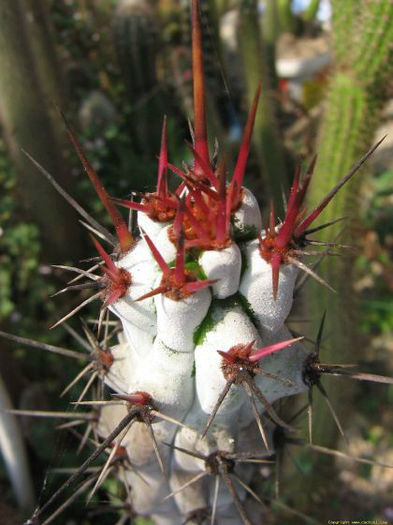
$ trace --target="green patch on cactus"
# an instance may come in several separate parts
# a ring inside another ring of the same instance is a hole
[[[219,301],[222,308],[231,309],[239,307],[244,311],[253,323],[253,324],[257,325],[257,319],[255,314],[248,301],[240,292],[236,292],[235,294],[225,299]]]
[[[239,225],[239,220],[235,217],[231,218],[232,232],[232,236],[235,242],[239,243],[240,242],[247,242],[256,239],[258,235],[258,229],[253,225]]]
[[[203,266],[200,266],[198,262],[192,261],[190,262],[186,262],[185,267],[186,270],[191,272],[200,280],[207,280],[207,277],[202,267]]]
[[[256,315],[247,299],[240,293],[239,292],[235,295],[239,296],[237,297],[239,304],[248,316],[255,326],[258,326],[258,321]]]
[[[208,332],[210,332],[220,320],[220,315],[216,315],[220,311],[233,309],[237,307],[241,308],[255,325],[257,322],[255,314],[246,299],[238,292],[233,295],[224,299],[213,299],[211,303],[208,311],[205,317],[198,327],[194,330],[193,341],[196,346],[203,343]]]
[[[201,252],[200,250],[197,251],[193,250],[189,253],[186,253],[185,269],[191,272],[200,280],[207,280],[207,277],[202,267],[198,262],[198,258]],[[176,265],[176,261],[174,260],[168,263],[169,268],[174,268]]]
[[[238,244],[239,247],[241,255],[241,265],[240,280],[241,280],[243,276],[249,265],[248,263],[248,259],[246,253],[246,248],[245,244]]]
[[[204,340],[207,333],[208,332],[213,329],[217,321],[213,318],[213,313],[216,303],[220,301],[213,299],[210,305],[207,313],[205,317],[195,330],[193,336],[193,341],[195,346],[202,344]]]

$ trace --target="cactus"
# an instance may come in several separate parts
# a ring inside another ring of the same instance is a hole
[[[277,2],[270,0],[266,3],[266,7],[263,19],[263,35],[266,57],[272,80],[272,85],[277,86],[278,82],[276,74],[276,43],[280,30],[279,12]]]
[[[53,105],[54,99],[43,108],[43,100],[48,101],[48,96],[55,97],[56,101],[60,99],[60,81],[56,76],[52,55],[48,49],[49,31],[40,32],[35,28],[39,21],[31,22],[30,9],[15,2],[3,2],[0,7],[0,43],[0,67],[9,74],[0,77],[0,107],[2,131],[11,157],[17,172],[18,209],[23,211],[39,227],[44,257],[48,260],[55,257],[65,257],[83,253],[79,228],[72,212],[50,187],[44,184],[42,180],[29,170],[30,166],[27,159],[21,152],[21,145],[30,150],[35,152],[39,159],[58,175],[59,180],[68,188],[70,170],[62,149],[61,130],[58,125],[58,120],[54,120],[50,106]],[[44,48],[48,51],[38,59],[36,51]],[[72,244],[73,250],[65,248],[64,242]],[[47,204],[46,209],[41,208],[44,200]],[[39,5],[35,11],[39,11],[45,6]],[[36,133],[37,128],[42,133]]]
[[[282,442],[296,429],[281,417],[273,405],[275,401],[318,388],[327,401],[340,432],[344,429],[332,408],[321,380],[324,374],[392,384],[393,378],[358,373],[344,366],[321,363],[319,352],[325,318],[321,321],[313,353],[305,350],[300,337],[294,337],[284,325],[292,306],[296,278],[301,271],[328,286],[303,260],[304,255],[313,255],[317,247],[328,248],[332,243],[308,239],[309,234],[326,229],[331,224],[313,224],[341,189],[351,180],[379,144],[375,144],[329,191],[309,213],[303,207],[315,166],[315,157],[304,174],[296,171],[283,220],[278,221],[272,204],[268,224],[263,230],[260,211],[256,199],[243,183],[261,91],[258,86],[249,113],[236,162],[229,183],[225,154],[215,166],[212,161],[207,137],[201,30],[198,13],[198,0],[192,0],[192,35],[194,122],[192,151],[194,166],[177,167],[168,161],[167,122],[163,121],[156,190],[143,195],[140,202],[109,197],[66,120],[66,129],[86,172],[112,220],[116,236],[100,225],[67,194],[39,164],[35,165],[87,221],[100,261],[88,270],[64,267],[77,275],[64,291],[93,289],[94,294],[54,324],[59,326],[92,300],[103,301],[96,334],[87,323],[82,324],[85,338],[75,334],[89,354],[0,333],[19,344],[34,346],[84,363],[84,368],[62,393],[69,391],[81,380],[87,380],[71,412],[11,412],[34,417],[48,416],[66,420],[64,427],[87,424],[81,445],[91,444],[94,450],[73,474],[35,511],[28,524],[49,523],[81,493],[88,492],[88,502],[110,475],[124,485],[125,491],[120,510],[122,522],[137,515],[150,517],[157,524],[203,523],[234,524],[262,523],[265,515],[264,500],[289,508],[274,496],[249,487],[258,464],[274,458],[280,432]],[[121,206],[137,212],[140,237],[131,232],[116,206]],[[176,190],[168,187],[169,170],[181,180]],[[73,485],[75,492],[54,511],[54,506]],[[93,468],[96,458],[107,454],[103,467]],[[334,451],[311,444],[307,447],[330,455]],[[114,331],[105,311],[117,317]],[[341,454],[353,460],[373,464],[371,460]],[[252,498],[261,506],[254,510],[248,506]],[[109,254],[100,241],[110,246]]]
[[[272,74],[269,70],[269,64],[266,55],[264,51],[258,15],[257,4],[256,0],[242,0],[239,16],[239,37],[247,95],[250,102],[259,82],[263,81],[263,88],[261,100],[262,109],[258,114],[256,122],[254,139],[262,171],[262,177],[279,213],[282,211],[282,187],[286,188],[287,180],[285,156],[282,143],[279,139],[279,131],[277,122],[276,109],[271,94]],[[280,178],[276,177],[277,172],[281,174]]]
[[[158,39],[158,30],[155,26],[154,10],[147,0],[123,0],[118,3],[113,19],[113,36],[120,66],[126,87],[131,109],[131,134],[135,151],[143,155],[152,155],[156,150],[159,143],[159,131],[149,123],[159,120],[162,111],[162,98],[156,75],[156,56],[159,48]]]
[[[315,18],[318,12],[318,10],[320,6],[320,0],[311,0],[308,6],[304,12],[303,15],[303,19],[307,22],[313,21]]]
[[[292,0],[278,0],[277,3],[279,18],[280,27],[283,32],[291,32],[293,33],[297,31],[298,27],[298,21],[292,10]]]
[[[381,107],[387,95],[386,91],[387,79],[392,67],[391,53],[393,8],[393,2],[369,0],[361,9],[357,1],[333,2],[333,47],[335,55],[335,69],[332,74],[324,110],[325,114],[318,138],[318,164],[315,172],[320,184],[311,186],[309,196],[311,202],[318,199],[335,184],[367,145],[371,143]],[[305,299],[308,308],[313,312],[327,307],[330,313],[328,324],[329,332],[333,334],[329,345],[331,357],[339,343],[344,355],[348,358],[357,336],[357,302],[352,287],[355,279],[354,256],[343,258],[328,258],[323,264],[322,271],[339,294],[330,294],[311,286],[306,290]],[[324,220],[329,221],[349,214],[351,218],[341,238],[344,243],[349,240],[353,245],[359,227],[360,217],[358,202],[360,185],[350,185],[342,191],[334,203],[324,214]],[[323,438],[326,444],[332,445],[336,435],[328,422],[323,407],[317,407],[317,438]],[[321,238],[326,240],[328,234],[321,232]]]
[[[190,74],[192,58],[190,51],[190,10],[187,2],[169,2],[165,0],[158,3],[158,11],[166,45],[159,56],[160,66],[158,70],[161,83],[169,87],[168,91],[172,91],[175,95],[175,101],[181,112],[188,120],[192,119],[193,110],[192,91],[192,81]],[[208,106],[207,110],[210,133],[222,143],[226,139],[223,121],[228,120],[231,109],[227,107],[228,101],[223,89],[226,76],[225,66],[223,62],[219,34],[219,19],[216,8],[210,1],[200,1],[201,23],[207,35],[203,43],[205,76],[208,95],[207,100]]]

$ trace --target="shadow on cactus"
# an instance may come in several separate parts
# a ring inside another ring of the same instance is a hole
[[[279,499],[279,493],[265,493],[257,480],[257,465],[278,459],[283,443],[302,446],[321,453],[342,455],[357,462],[375,462],[312,444],[312,388],[315,384],[330,403],[320,380],[323,373],[392,384],[393,378],[358,373],[345,365],[322,364],[319,359],[323,322],[313,352],[306,352],[299,337],[294,338],[284,324],[292,307],[295,286],[300,270],[324,283],[302,260],[307,255],[324,256],[341,244],[319,241],[308,237],[333,223],[312,226],[322,211],[381,143],[375,144],[312,211],[307,213],[303,205],[316,161],[315,157],[303,178],[296,172],[282,221],[277,219],[271,206],[269,224],[264,230],[256,198],[243,184],[260,89],[255,94],[233,173],[229,176],[224,155],[213,163],[207,139],[202,44],[197,0],[192,1],[193,88],[194,92],[193,166],[176,167],[168,162],[166,118],[163,125],[156,191],[128,200],[109,197],[66,120],[68,134],[87,174],[113,222],[116,237],[100,224],[60,187],[46,170],[31,160],[84,219],[98,253],[91,268],[62,267],[76,275],[60,293],[91,288],[95,293],[53,325],[63,324],[88,351],[88,355],[1,333],[12,340],[83,361],[86,366],[64,390],[62,396],[80,381],[87,381],[74,405],[79,410],[64,412],[13,412],[34,417],[52,417],[64,420],[61,426],[80,438],[80,449],[89,445],[94,451],[36,511],[28,523],[49,523],[84,492],[88,502],[110,476],[123,483],[126,495],[119,511],[121,524],[138,516],[149,517],[156,523],[193,523],[244,524],[261,523],[273,502],[300,517]],[[309,392],[310,444],[295,437],[296,428],[280,416],[272,403],[289,396]],[[64,322],[94,299],[103,301],[98,320],[91,325],[83,323],[84,339]],[[136,212],[140,237],[130,228],[115,205],[129,208],[131,216]],[[176,190],[170,192],[168,184],[169,170],[181,180]],[[236,230],[255,232],[250,240],[236,241]],[[101,467],[92,464],[105,453],[107,457]],[[87,424],[81,435],[75,428]],[[340,431],[345,432],[331,408]],[[73,493],[60,502],[72,486]],[[108,253],[101,243],[109,245]]]

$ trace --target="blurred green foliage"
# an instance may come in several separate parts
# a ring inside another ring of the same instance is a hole
[[[373,198],[365,210],[364,223],[373,237],[368,241],[370,246],[357,260],[357,264],[362,274],[369,277],[369,282],[362,293],[362,317],[361,328],[365,333],[376,335],[381,333],[386,334],[391,334],[393,325],[393,304],[392,300],[393,284],[393,189],[393,170],[387,170],[378,174],[371,180],[369,189]],[[365,242],[367,243],[367,236]]]
[[[16,220],[15,214],[17,207],[13,194],[15,183],[15,174],[11,164],[6,154],[4,143],[0,140],[0,270],[0,322],[8,316],[23,304],[26,308],[26,314],[34,317],[34,309],[43,298],[39,291],[41,287],[36,277],[39,264],[40,247],[38,239],[38,230],[35,225]]]

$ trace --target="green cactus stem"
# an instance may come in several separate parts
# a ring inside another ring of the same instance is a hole
[[[74,215],[70,209],[32,168],[30,162],[21,151],[22,147],[32,155],[50,171],[57,174],[63,185],[68,188],[70,183],[69,173],[71,168],[64,158],[58,117],[53,118],[48,98],[51,98],[51,103],[60,101],[61,97],[56,88],[59,84],[55,79],[54,72],[49,73],[53,64],[50,51],[37,60],[37,51],[43,49],[43,37],[36,28],[37,20],[29,26],[26,12],[18,2],[6,1],[0,5],[0,67],[3,72],[0,79],[0,107],[2,130],[12,159],[17,170],[17,201],[21,211],[40,226],[44,260],[54,260],[58,257],[68,258],[83,253],[80,231]]]
[[[333,2],[333,41],[336,63],[332,76],[316,150],[319,154],[316,170],[316,177],[319,182],[310,187],[309,202],[316,202],[334,186],[372,141],[381,106],[386,96],[386,76],[392,73],[392,63],[389,52],[393,34],[393,2],[373,0],[360,7],[357,2]],[[327,257],[318,272],[339,292],[335,295],[310,283],[305,294],[305,307],[315,321],[313,331],[314,335],[324,308],[329,312],[327,320],[329,339],[325,342],[324,357],[329,360],[339,347],[342,360],[357,359],[361,348],[356,337],[358,322],[358,305],[353,287],[355,280],[355,256],[353,252],[344,257]],[[352,221],[348,222],[339,242],[348,242],[356,247],[360,239],[360,203],[362,175],[357,180],[348,185],[322,217],[322,223],[344,216],[350,216]],[[316,441],[332,445],[337,436],[336,429],[329,423],[323,400],[318,400],[315,405],[314,429]],[[337,405],[341,394],[337,389],[333,389],[332,403]],[[327,240],[327,232],[321,232],[320,239]],[[370,171],[367,167],[363,172],[363,177]],[[342,226],[336,225],[337,234]]]
[[[285,159],[282,143],[279,139],[279,132],[276,120],[275,105],[271,95],[271,77],[263,45],[257,9],[257,4],[255,0],[243,0],[240,7],[239,37],[248,102],[250,104],[258,84],[262,81],[262,91],[260,103],[260,108],[256,117],[254,136],[254,140],[262,172],[263,179],[278,211],[282,212],[282,189],[286,187],[286,172]]]
[[[281,32],[297,33],[298,28],[298,20],[294,14],[292,10],[292,0],[277,0],[277,6],[278,10],[279,22]]]
[[[277,2],[274,0],[268,0],[266,3],[266,7],[263,18],[263,36],[266,58],[274,87],[277,87],[277,80],[275,68],[276,54],[276,42],[280,32],[280,27],[279,12]]]
[[[315,18],[317,14],[320,4],[320,0],[311,0],[308,6],[302,14],[302,18],[307,22],[312,22]]]
[[[163,111],[160,90],[156,75],[156,58],[158,45],[158,33],[153,9],[148,1],[138,0],[121,0],[118,4],[113,20],[113,35],[119,62],[128,94],[131,110],[130,123],[134,149],[137,153],[144,155],[153,155],[159,147],[160,135],[156,123],[160,121]]]

